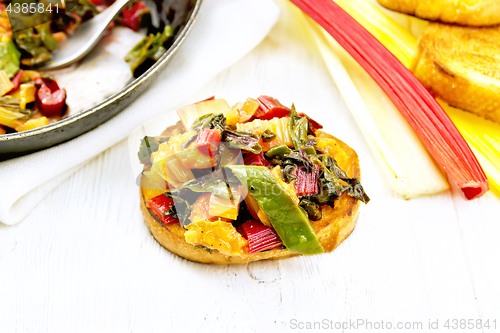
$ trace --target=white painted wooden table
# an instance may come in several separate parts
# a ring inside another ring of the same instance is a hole
[[[314,47],[302,38],[301,32],[282,19],[265,41],[248,56],[221,74],[186,104],[213,95],[226,98],[232,103],[250,96],[266,94],[279,98],[285,105],[292,103],[325,125],[327,131],[339,137],[357,150],[362,164],[363,183],[372,201],[362,209],[356,230],[334,253],[323,255],[231,266],[216,266],[193,263],[174,256],[156,243],[143,223],[138,201],[138,189],[133,180],[126,140],[99,155],[69,178],[52,193],[22,222],[12,227],[0,225],[0,332],[258,332],[293,331],[318,321],[326,331],[345,332],[392,331],[381,328],[392,324],[394,332],[491,332],[500,331],[500,241],[500,199],[490,193],[478,200],[467,202],[457,193],[447,193],[406,201],[393,195],[339,95]],[[447,319],[468,320],[489,320],[490,329],[451,329],[444,328]],[[431,330],[428,323],[437,321],[440,329]],[[411,328],[395,329],[400,324]]]

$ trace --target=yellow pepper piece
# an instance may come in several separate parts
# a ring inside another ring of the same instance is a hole
[[[227,102],[223,99],[214,99],[206,101],[200,102],[195,104],[189,105],[177,110],[177,113],[186,129],[189,129],[195,120],[200,117],[204,115],[212,113],[217,114],[223,113],[226,118],[226,125],[235,125],[238,120],[238,113],[230,107]]]
[[[246,98],[248,99],[244,102],[240,102],[236,104],[232,107],[233,111],[237,113],[238,115],[238,123],[242,123],[246,122],[252,118],[258,108],[259,108],[260,104],[256,99],[250,98]]]
[[[248,254],[248,242],[234,227],[232,223],[223,221],[219,220],[214,222],[204,221],[193,222],[187,226],[187,230],[184,235],[187,243],[197,246],[203,246],[217,250],[221,253],[228,256],[237,255],[244,255]]]
[[[346,152],[341,147],[336,140],[330,138],[318,137],[317,140],[317,146],[319,150],[324,151],[333,159],[335,159],[340,168],[344,170],[348,170],[350,163],[350,159]]]
[[[160,195],[164,193],[166,191],[163,189],[149,189],[143,188],[142,191],[145,202]]]
[[[236,220],[238,215],[239,208],[239,204],[241,195],[238,190],[238,188],[231,187],[232,198],[225,198],[215,195],[212,193],[210,198],[209,209],[209,215],[227,218],[227,219]]]
[[[30,103],[35,101],[36,99],[36,94],[37,90],[35,85],[32,83],[25,83],[20,85],[20,97],[25,100],[25,104]]]
[[[49,124],[48,119],[44,116],[42,117],[28,120],[22,124],[18,126],[15,127],[15,130],[19,132],[30,130],[44,126],[45,126]]]
[[[26,104],[33,102],[36,100],[36,94],[37,90],[35,85],[32,83],[25,83],[20,85],[19,89],[8,95],[10,96],[21,99],[20,109],[24,109],[26,108]]]

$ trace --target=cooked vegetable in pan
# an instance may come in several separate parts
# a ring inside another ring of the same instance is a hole
[[[56,122],[67,114],[68,107],[66,103],[66,90],[57,83],[48,73],[38,72],[36,68],[52,58],[52,54],[60,48],[64,48],[64,43],[83,23],[96,15],[114,2],[114,0],[80,0],[68,11],[63,10],[53,11],[50,21],[25,29],[12,29],[9,21],[8,9],[22,0],[14,0],[0,4],[0,99],[0,135],[8,133],[30,130]],[[136,77],[140,75],[164,54],[173,36],[173,28],[162,23],[159,27],[154,27],[151,23],[151,12],[141,0],[133,1],[123,9],[115,22],[136,31],[146,27],[148,35],[131,50],[124,60],[129,64],[132,72]],[[34,13],[31,18],[37,22],[43,20],[36,17],[40,13]],[[110,26],[111,30],[115,23]]]

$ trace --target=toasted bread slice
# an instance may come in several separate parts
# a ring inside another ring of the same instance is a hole
[[[500,123],[500,26],[489,28],[471,28],[435,23],[431,23],[421,35],[418,46],[418,53],[413,71],[417,78],[436,96],[447,102],[451,105],[476,114],[487,119]]]
[[[438,21],[448,23],[454,23],[467,26],[488,26],[500,24],[500,1],[496,0],[377,0],[380,4],[389,9],[418,17],[424,19],[432,21]]]
[[[141,188],[140,205],[146,225],[153,236],[161,245],[177,255],[192,261],[204,263],[226,264],[245,263],[268,259],[281,259],[299,255],[286,249],[275,249],[244,256],[228,256],[221,253],[217,250],[192,245],[187,243],[184,236],[186,230],[178,224],[163,225],[148,209]],[[361,202],[345,193],[335,202],[334,208],[327,205],[322,205],[322,219],[310,222],[325,252],[331,252],[351,234],[355,227]],[[360,169],[358,157],[355,151],[343,142],[326,133],[318,131],[318,137],[325,137],[335,139],[346,154],[346,158],[342,166],[350,176],[360,179]]]

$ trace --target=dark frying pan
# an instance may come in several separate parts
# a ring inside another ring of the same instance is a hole
[[[153,80],[167,64],[171,57],[183,42],[191,29],[198,14],[202,0],[154,0],[155,6],[160,18],[164,22],[172,24],[175,30],[175,34],[173,42],[164,55],[140,76],[131,82],[123,89],[94,106],[79,113],[70,116],[47,126],[23,132],[0,135],[0,161],[23,155],[62,143],[80,135],[94,128],[108,120],[117,114],[142,92]]]

